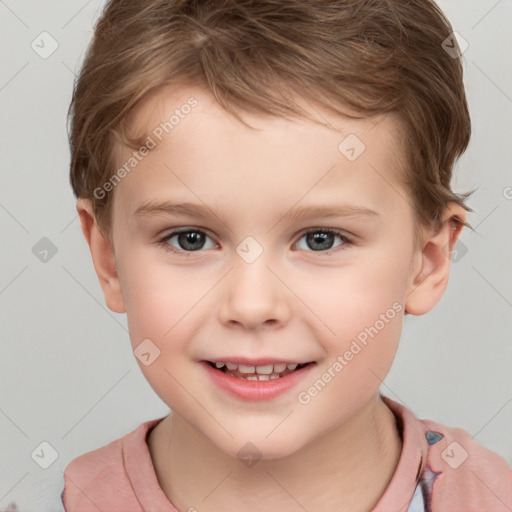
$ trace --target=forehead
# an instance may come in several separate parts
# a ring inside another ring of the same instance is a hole
[[[142,203],[171,197],[179,201],[193,201],[247,210],[249,206],[270,211],[278,206],[283,210],[308,199],[320,203],[332,200],[358,202],[364,207],[385,209],[404,201],[405,194],[400,178],[401,151],[399,141],[401,132],[397,118],[389,114],[367,119],[354,119],[333,114],[301,97],[293,99],[327,127],[306,119],[289,119],[243,112],[242,117],[253,129],[244,125],[221,107],[209,93],[198,87],[164,87],[145,98],[128,119],[129,134],[137,135],[144,133],[151,148],[148,154],[138,158],[136,166],[115,189],[116,203],[134,212]],[[123,147],[118,154],[120,167],[133,156],[133,151]]]

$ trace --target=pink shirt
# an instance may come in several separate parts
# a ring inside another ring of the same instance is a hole
[[[503,458],[475,442],[465,430],[450,427],[428,420],[418,420],[410,410],[387,397],[383,396],[384,401],[395,415],[403,444],[397,468],[387,489],[372,512],[510,512],[512,508],[512,470]],[[79,456],[68,464],[64,472],[65,486],[61,498],[67,512],[178,512],[165,495],[158,482],[146,440],[148,434],[163,418],[147,421],[131,432],[105,446]]]

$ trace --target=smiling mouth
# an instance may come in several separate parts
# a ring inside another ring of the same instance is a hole
[[[244,380],[264,381],[278,379],[314,363],[315,362],[310,362],[302,364],[292,363],[288,363],[270,364],[258,366],[241,365],[230,363],[206,361],[211,367],[229,376]]]

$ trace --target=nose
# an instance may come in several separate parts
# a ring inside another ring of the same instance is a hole
[[[263,327],[270,328],[278,328],[283,326],[289,321],[290,313],[290,300],[293,295],[280,277],[278,272],[264,253],[253,262],[248,262],[236,254],[234,256],[232,269],[224,279],[220,289],[220,299],[219,318],[224,325],[235,324],[248,330],[256,330]]]

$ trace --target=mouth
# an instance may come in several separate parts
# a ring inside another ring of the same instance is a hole
[[[279,379],[284,377],[314,363],[313,361],[305,363],[270,363],[262,365],[237,364],[231,362],[213,361],[204,361],[214,369],[229,376],[243,380],[254,381],[265,381]]]

